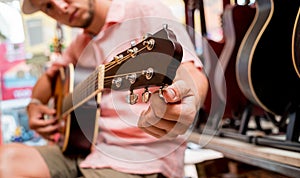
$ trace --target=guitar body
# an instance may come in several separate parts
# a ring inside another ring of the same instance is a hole
[[[294,107],[299,101],[299,79],[293,67],[292,56],[292,38],[294,23],[300,4],[300,0],[257,0],[256,5],[257,9],[254,20],[246,34],[238,53],[236,67],[238,84],[245,96],[254,103],[258,105],[268,112],[277,115],[282,115],[292,111]]]
[[[83,73],[88,74],[88,70],[80,69],[76,69],[76,75],[73,64],[68,66],[60,69],[56,76],[55,88],[54,93],[54,107],[57,112],[57,116],[61,116],[59,121],[61,126],[59,135],[58,144],[60,146],[63,153],[70,156],[75,155],[85,155],[89,153],[94,142],[98,131],[97,121],[98,115],[97,103],[95,99],[91,99],[70,112],[66,115],[62,114],[66,112],[67,108],[71,108],[73,105],[73,101],[69,94],[72,93],[75,85],[80,82],[76,77],[77,75],[83,78]]]

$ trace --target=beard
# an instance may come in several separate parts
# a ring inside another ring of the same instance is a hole
[[[93,20],[94,16],[94,7],[95,7],[94,5],[95,1],[93,0],[89,0],[89,6],[88,17],[84,23],[84,24],[80,27],[85,28],[89,27]]]

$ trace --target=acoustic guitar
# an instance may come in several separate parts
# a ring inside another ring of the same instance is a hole
[[[133,91],[134,89],[145,88],[143,95],[143,101],[147,102],[149,99],[148,87],[157,86],[163,86],[172,84],[177,69],[181,62],[183,53],[181,45],[177,42],[174,33],[165,26],[164,28],[154,34],[147,37],[141,42],[122,52],[117,55],[108,63],[104,65],[100,65],[90,73],[90,69],[84,68],[76,68],[71,64],[65,68],[61,68],[57,73],[54,88],[54,107],[57,111],[61,127],[60,132],[60,136],[57,142],[64,154],[69,155],[85,155],[89,153],[97,137],[98,131],[98,126],[97,122],[100,110],[99,105],[101,97],[101,93],[103,89],[121,90],[129,90],[128,103],[135,104],[138,96]]]
[[[223,71],[215,71],[215,82],[220,83],[215,86],[226,86],[226,96],[222,96],[226,99],[226,103],[224,115],[224,118],[240,118],[243,112],[250,102],[245,96],[242,92],[238,85],[236,77],[236,59],[239,47],[242,41],[254,18],[256,8],[249,5],[228,4],[225,8],[222,18],[223,20],[223,31],[225,40],[225,44],[221,53],[219,57],[219,61],[222,67]],[[224,77],[220,77],[223,73],[224,71]]]
[[[257,0],[255,5],[257,10],[254,19],[241,44],[237,57],[237,62],[236,66],[237,74],[237,80],[240,88],[247,98],[257,105],[261,107],[266,111],[275,115],[284,115],[294,111],[299,102],[299,78],[295,72],[292,60],[292,38],[294,26],[294,22],[297,16],[300,4],[300,0]]]

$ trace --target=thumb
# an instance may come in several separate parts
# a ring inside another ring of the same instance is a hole
[[[52,115],[56,113],[56,110],[52,108],[50,108],[46,105],[40,105],[40,109],[42,113],[43,112],[45,114]]]
[[[178,80],[171,85],[164,89],[163,90],[163,96],[166,102],[169,103],[173,103],[181,101],[184,97],[188,96],[191,90],[190,89],[187,85],[183,80]]]

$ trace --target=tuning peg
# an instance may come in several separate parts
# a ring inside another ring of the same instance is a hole
[[[168,29],[168,24],[163,24],[163,28],[166,29]]]
[[[121,53],[120,55],[114,57],[114,61],[118,64],[122,64],[121,63],[124,57]]]
[[[134,91],[131,90],[129,95],[127,97],[127,103],[132,104],[130,105],[136,104],[138,99],[138,95],[132,92]]]
[[[155,40],[154,39],[150,39],[145,41],[144,40],[143,45],[146,46],[147,50],[151,51],[154,47],[155,43]]]
[[[134,40],[130,42],[131,46],[132,47],[136,46],[136,40],[135,42]]]
[[[126,79],[129,80],[130,84],[134,84],[137,78],[137,74],[135,73],[130,74],[126,75]]]
[[[164,98],[163,95],[163,90],[164,86],[161,86],[158,91],[158,93],[160,98]]]
[[[145,104],[146,103],[150,100],[151,94],[151,92],[147,89],[149,88],[145,88],[145,90],[142,95],[142,100]]]
[[[138,52],[138,48],[136,47],[131,48],[133,49],[128,49],[127,51],[128,55],[129,53],[132,58],[136,57],[136,56]]]
[[[160,97],[163,101],[167,102],[166,101],[163,95],[163,89],[167,87],[167,85],[164,85],[160,87],[158,91],[159,99]]]
[[[112,83],[115,87],[120,88],[122,83],[122,78],[120,77],[117,78],[112,80]]]
[[[154,72],[153,68],[148,68],[147,70],[143,70],[142,73],[144,76],[145,74],[146,79],[149,80],[153,77]]]
[[[143,37],[142,39],[144,40],[153,35],[149,33],[146,33]]]

